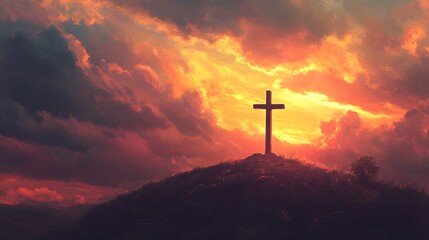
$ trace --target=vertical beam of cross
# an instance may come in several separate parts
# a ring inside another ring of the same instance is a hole
[[[284,109],[286,105],[282,104],[272,104],[272,94],[270,90],[266,90],[266,103],[264,104],[254,104],[253,107],[255,109],[265,109],[266,111],[266,123],[265,144],[265,154],[269,154],[272,153],[271,139],[272,133],[272,110],[275,109]]]

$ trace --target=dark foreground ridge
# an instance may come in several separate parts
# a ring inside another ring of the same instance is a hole
[[[6,205],[0,204],[0,240],[34,240],[41,235],[56,228],[71,224],[85,212],[90,208],[90,205],[77,205],[66,208],[41,206],[35,205]]]
[[[422,193],[413,189],[393,186],[387,183],[359,184],[352,175],[336,171],[329,171],[305,164],[295,160],[289,160],[273,155],[256,154],[240,161],[223,163],[207,168],[200,168],[171,177],[159,182],[147,184],[133,193],[119,197],[112,201],[95,207],[87,213],[73,226],[50,233],[43,239],[80,239],[84,240],[104,239],[277,239],[429,239],[429,206],[427,197]]]

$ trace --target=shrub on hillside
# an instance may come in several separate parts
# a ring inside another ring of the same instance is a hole
[[[376,179],[379,169],[379,167],[377,166],[374,158],[370,156],[364,156],[357,159],[353,162],[352,162],[350,171],[354,176],[359,183],[362,184],[367,185],[375,183]]]

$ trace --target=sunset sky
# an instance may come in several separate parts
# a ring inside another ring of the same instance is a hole
[[[284,103],[287,109],[273,111],[273,152],[294,157],[321,167],[348,170],[351,161],[363,155],[374,156],[381,169],[381,177],[399,184],[410,183],[429,188],[429,0],[406,1],[402,0],[269,0],[0,0],[0,204],[43,203],[62,205],[102,202],[118,194],[134,190],[146,182],[160,179],[178,172],[223,161],[239,159],[264,150],[264,111],[251,109],[253,103],[264,103],[266,89],[272,89],[274,103]]]

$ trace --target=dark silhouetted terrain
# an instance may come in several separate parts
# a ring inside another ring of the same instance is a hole
[[[90,207],[87,205],[81,205],[68,208],[52,208],[40,206],[16,205],[0,205],[0,239],[9,240],[32,240],[37,239],[40,235],[57,228],[70,224],[82,215]]]
[[[110,202],[96,206],[71,227],[54,231],[44,239],[80,239],[85,240],[104,239],[277,239],[429,239],[429,206],[427,197],[422,193],[411,188],[395,187],[387,183],[359,184],[352,175],[335,171],[328,171],[293,160],[289,160],[273,155],[268,156],[257,154],[240,161],[223,163],[211,167],[196,169],[171,177],[159,182],[147,184],[135,192],[118,198]]]

